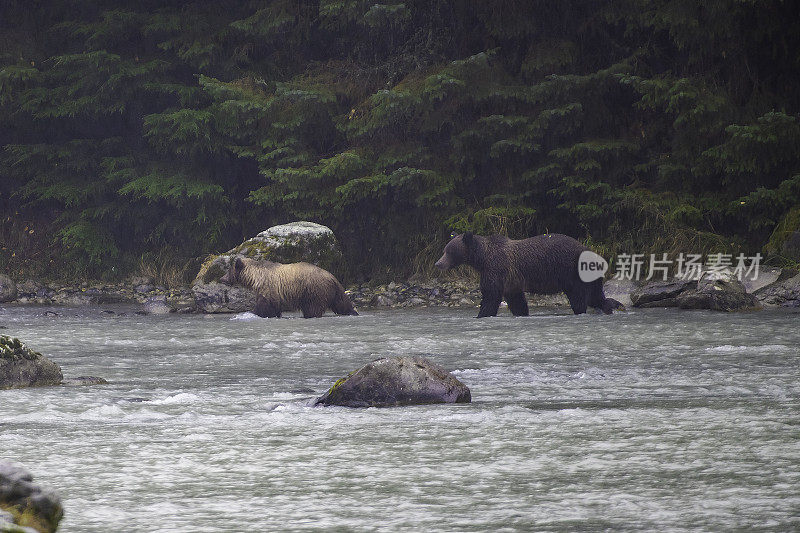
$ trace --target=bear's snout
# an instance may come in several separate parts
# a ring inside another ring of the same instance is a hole
[[[446,255],[443,255],[435,264],[435,265],[438,269],[445,270],[449,268],[449,262],[447,259]]]

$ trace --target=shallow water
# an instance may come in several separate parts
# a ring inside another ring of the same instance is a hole
[[[800,529],[800,315],[779,311],[733,314],[652,309],[614,314],[572,316],[561,310],[537,310],[533,316],[475,320],[473,309],[367,310],[359,317],[256,319],[251,316],[137,316],[125,307],[81,308],[0,307],[0,332],[16,336],[59,363],[67,376],[94,375],[108,378],[110,385],[0,391],[0,455],[25,465],[38,481],[59,491],[66,511],[60,532],[352,530],[549,531],[600,530],[722,530],[758,528],[781,531]],[[473,404],[361,410],[309,407],[309,401],[348,372],[379,356],[424,353],[471,387]]]

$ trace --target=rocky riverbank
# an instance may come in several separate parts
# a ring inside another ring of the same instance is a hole
[[[155,314],[175,312],[182,313],[205,312],[196,304],[196,293],[189,287],[169,289],[155,285],[149,278],[136,278],[123,283],[93,283],[85,282],[75,285],[28,280],[17,285],[17,297],[6,303],[63,306],[114,304],[138,304],[142,306],[142,312]],[[443,280],[433,279],[422,281],[401,281],[384,284],[361,284],[349,286],[346,291],[357,308],[402,308],[431,306],[454,307],[477,307],[480,302],[480,292],[477,280]],[[554,307],[569,306],[564,295],[540,295],[530,298],[530,305]]]
[[[141,305],[141,314],[194,313],[209,312],[205,303],[198,300],[207,296],[187,287],[172,289],[156,285],[151,278],[137,277],[122,283],[94,283],[84,282],[74,285],[27,280],[16,285],[16,297],[5,303],[63,306],[114,304],[130,304]],[[357,309],[431,307],[457,307],[478,308],[481,297],[477,279],[431,279],[429,280],[397,281],[384,284],[361,284],[349,286],[347,292]],[[764,286],[753,287],[752,293],[760,305],[766,307],[800,307],[800,275],[790,276],[773,276],[774,282]],[[651,285],[655,291],[659,282],[640,284],[628,281],[608,280],[605,286],[606,295],[615,298],[627,306],[631,305],[631,294],[638,294]],[[568,301],[563,294],[551,295],[529,295],[529,306],[536,307],[568,308]]]

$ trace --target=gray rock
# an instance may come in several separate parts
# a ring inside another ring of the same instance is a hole
[[[377,294],[371,299],[370,304],[375,307],[391,307],[396,303],[396,299],[390,295],[384,294]]]
[[[684,309],[705,309],[723,311],[737,311],[758,309],[760,307],[754,296],[747,293],[744,286],[731,270],[717,272],[705,271],[699,280],[689,280],[674,278],[667,281],[657,281],[648,283],[636,289],[631,295],[631,301],[635,307],[678,307]]]
[[[763,304],[771,306],[794,307],[800,306],[800,273],[792,277],[772,284],[762,288],[754,294],[759,301]]]
[[[61,383],[63,376],[59,366],[39,353],[32,350],[15,338],[5,335],[0,335],[0,389],[36,386],[57,385]]]
[[[447,403],[468,403],[472,400],[469,388],[441,367],[422,357],[407,356],[379,359],[367,364],[347,377],[339,380],[323,395],[315,401],[315,405],[355,407],[379,407]]]
[[[754,293],[762,288],[779,281],[782,275],[782,270],[777,268],[764,267],[760,267],[758,274],[755,278],[752,274],[749,276],[743,276],[741,281],[748,293]]]
[[[60,499],[54,492],[42,488],[34,483],[31,474],[23,468],[4,460],[0,460],[0,509],[5,510],[4,518],[0,517],[0,531],[13,531],[51,533],[55,532],[63,515],[63,509]],[[24,529],[14,529],[10,526],[3,526],[3,519],[7,523],[9,514],[13,522]]]
[[[144,311],[148,314],[169,314],[172,310],[170,306],[168,305],[166,296],[154,296],[147,299],[143,305]]]
[[[192,290],[195,299],[197,310],[206,313],[238,313],[253,310],[255,306],[256,294],[252,291],[243,287],[231,286],[214,282],[215,283],[200,284],[193,286]]]
[[[10,302],[16,300],[18,295],[18,291],[16,283],[8,276],[4,274],[0,274],[0,303]]]
[[[170,293],[166,298],[166,304],[170,307],[171,311],[179,313],[190,313],[195,312],[197,308],[194,293],[190,290],[181,290]]]
[[[738,311],[758,309],[760,306],[755,296],[747,293],[743,284],[734,276],[724,276],[704,275],[697,282],[697,286],[681,293],[677,298],[678,306],[683,309],[706,309],[722,311]]]
[[[140,294],[145,294],[153,291],[156,288],[151,284],[141,284],[140,285],[136,285],[133,289],[135,293]]]
[[[639,288],[640,284],[632,280],[625,280],[611,279],[603,283],[604,294],[608,298],[612,298],[616,300],[626,307],[631,306],[633,303],[631,297],[632,294]]]
[[[682,292],[697,288],[697,280],[688,280],[675,278],[667,281],[657,281],[649,282],[638,288],[629,296],[634,307],[679,307],[678,298]]]

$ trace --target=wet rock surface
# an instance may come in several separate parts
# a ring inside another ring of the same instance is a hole
[[[197,311],[204,313],[238,313],[254,310],[256,299],[256,293],[246,288],[237,286],[231,286],[216,282],[195,285],[192,289]]]
[[[29,532],[50,533],[55,532],[63,515],[63,508],[59,497],[52,491],[44,489],[33,482],[33,478],[27,470],[6,460],[0,460],[0,531],[7,532]]]
[[[650,282],[634,290],[630,297],[634,307],[677,307],[683,309],[704,309],[730,312],[737,311],[755,310],[761,306],[755,296],[747,292],[742,282],[730,272],[706,272],[698,279],[685,279],[675,278],[670,280]]]
[[[99,385],[108,384],[108,381],[103,378],[91,376],[80,376],[78,377],[70,378],[66,378],[62,380],[61,385],[72,387]]]
[[[796,308],[800,307],[800,274],[796,274],[791,278],[780,280],[775,283],[762,288],[755,292],[756,298],[764,305],[772,306]]]
[[[451,403],[468,403],[472,400],[469,388],[441,367],[422,357],[414,356],[405,356],[380,359],[371,362],[337,382],[322,396],[315,401],[315,405],[354,407],[390,407],[394,406]]]

